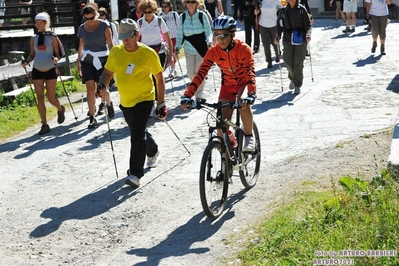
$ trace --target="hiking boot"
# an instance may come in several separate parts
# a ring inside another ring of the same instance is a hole
[[[48,124],[45,125],[43,123],[41,129],[38,134],[41,135],[43,135],[49,133],[51,130]]]
[[[385,50],[385,45],[383,44],[381,44],[380,51],[381,51],[381,55],[386,55]]]
[[[252,135],[248,136],[245,136],[244,140],[243,151],[244,152],[250,152],[254,151],[255,147],[255,144],[254,139]]]
[[[113,104],[111,101],[109,106],[107,106],[107,110],[108,116],[109,118],[113,118],[115,116],[114,107],[113,109]]]
[[[289,85],[289,89],[292,90],[294,90],[295,86],[292,80]]]
[[[371,53],[375,53],[377,46],[377,42],[373,42],[372,49],[371,48]]]
[[[350,33],[351,31],[349,27],[347,26],[345,30],[341,31],[344,33]]]
[[[60,112],[59,110],[57,113],[58,116],[57,120],[58,124],[62,124],[65,120],[65,108],[62,104],[61,107],[62,111]]]
[[[129,175],[125,181],[125,185],[126,184],[128,185],[136,188],[140,186],[140,179],[134,175],[130,175],[130,177]]]
[[[159,150],[153,157],[147,157],[147,168],[153,168],[157,166],[157,158],[159,154]]]
[[[295,87],[294,94],[298,95],[299,93],[300,95],[300,87]]]
[[[88,129],[93,129],[97,127],[98,126],[97,121],[94,117],[95,116],[90,116],[90,121],[88,127]]]
[[[105,103],[101,102],[99,105],[99,109],[97,113],[97,115],[102,115],[103,114],[104,106],[105,108]]]

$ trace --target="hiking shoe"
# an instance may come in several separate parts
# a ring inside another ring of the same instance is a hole
[[[294,90],[295,86],[292,80],[289,85],[289,89],[292,90]]]
[[[354,33],[355,31],[355,27],[353,27],[349,29],[349,33]]]
[[[385,50],[385,45],[383,44],[382,43],[380,49],[381,55],[386,55]]]
[[[49,133],[51,130],[48,124],[45,125],[43,123],[41,129],[38,134],[41,135],[43,135]]]
[[[244,140],[243,151],[244,152],[250,152],[254,151],[255,147],[255,144],[254,139],[252,135],[248,136],[245,136]]]
[[[377,46],[377,42],[373,42],[372,49],[371,48],[371,53],[375,53]]]
[[[60,112],[59,110],[57,113],[58,116],[57,120],[58,124],[62,124],[65,120],[65,108],[62,104],[61,107],[62,111]]]
[[[136,188],[140,186],[140,179],[134,175],[130,175],[130,177],[129,175],[125,181],[125,185],[126,184],[128,185]]]
[[[349,27],[347,26],[345,30],[341,31],[344,33],[350,33],[351,31]]]
[[[296,95],[300,94],[300,87],[295,87],[294,94],[298,94]]]
[[[99,109],[97,113],[97,115],[102,115],[103,114],[104,106],[105,108],[105,103],[101,102],[99,105]]]
[[[157,158],[159,154],[159,150],[153,157],[147,157],[147,168],[153,168],[157,166]]]
[[[88,127],[88,129],[93,129],[97,127],[98,126],[97,121],[93,116],[90,116],[90,121]]]
[[[109,106],[107,106],[108,117],[111,118],[113,118],[115,116],[114,107],[113,109],[113,104],[111,101]]]

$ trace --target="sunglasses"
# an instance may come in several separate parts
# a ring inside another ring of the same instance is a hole
[[[231,33],[218,34],[214,32],[213,35],[216,39],[224,39],[232,35],[231,34]]]
[[[95,16],[92,17],[88,18],[90,17],[85,17],[84,16],[85,20],[89,21],[90,20],[94,20],[95,18]]]
[[[194,4],[198,2],[195,1],[186,1],[186,4]]]
[[[144,14],[151,14],[155,12],[151,10],[152,11],[143,11]]]

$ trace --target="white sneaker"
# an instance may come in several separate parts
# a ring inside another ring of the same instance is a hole
[[[133,187],[139,187],[140,185],[140,179],[134,175],[130,175],[130,177],[129,175],[125,181],[125,184],[129,185]]]
[[[159,154],[159,150],[153,157],[147,157],[147,168],[153,168],[157,166],[157,158]]]
[[[243,151],[246,152],[251,152],[255,150],[255,144],[253,136],[245,136],[244,140]]]

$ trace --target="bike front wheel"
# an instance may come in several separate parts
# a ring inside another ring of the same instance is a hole
[[[202,207],[206,215],[213,220],[218,218],[223,212],[228,190],[228,181],[229,177],[225,174],[225,169],[227,169],[226,159],[222,159],[222,154],[221,143],[217,141],[213,141],[208,144],[205,150],[202,158],[200,172],[200,194]]]
[[[259,132],[255,122],[253,124],[252,136],[253,135],[255,143],[255,150],[252,152],[241,152],[241,165],[239,173],[240,173],[240,177],[241,181],[245,188],[250,189],[256,185],[259,173],[260,168],[261,156],[261,146]]]

